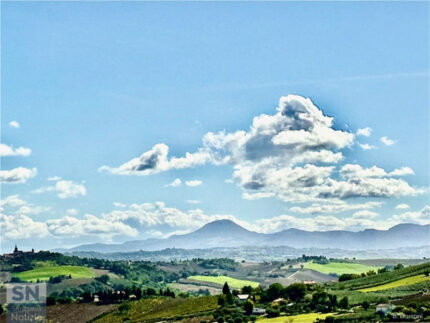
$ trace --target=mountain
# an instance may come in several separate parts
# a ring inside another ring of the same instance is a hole
[[[121,252],[129,252],[142,250],[147,251],[163,250],[168,248],[199,249],[224,247],[261,246],[287,246],[295,248],[335,248],[351,250],[382,249],[391,249],[405,247],[416,247],[430,244],[430,225],[400,224],[386,230],[367,229],[362,231],[356,232],[338,230],[334,231],[308,231],[296,229],[288,229],[276,233],[266,234],[249,231],[230,220],[219,220],[207,224],[195,231],[185,235],[174,235],[165,239],[153,239],[130,241],[119,244],[104,244],[100,243],[83,245],[68,249],[69,252],[80,251],[91,251],[104,253]]]

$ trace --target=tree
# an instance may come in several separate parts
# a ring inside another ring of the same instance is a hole
[[[274,300],[282,296],[284,291],[284,287],[282,285],[278,283],[273,283],[275,284],[271,284],[267,290],[267,299],[270,301]]]
[[[339,305],[341,308],[346,309],[348,308],[349,304],[348,298],[346,296],[344,297],[340,300]]]
[[[252,287],[250,286],[243,286],[242,291],[243,294],[250,294],[252,291]]]
[[[369,302],[368,301],[364,301],[361,305],[362,306],[364,310],[368,310],[370,306]]]
[[[254,304],[251,299],[250,301],[249,298],[244,305],[244,308],[246,315],[251,315],[253,311],[254,305]]]
[[[402,269],[405,267],[403,265],[399,263],[398,265],[394,266],[394,270],[397,270]]]
[[[223,307],[225,306],[227,302],[226,297],[225,295],[219,295],[218,298],[218,305],[221,305],[219,306]]]
[[[224,295],[231,294],[230,289],[227,282],[226,281],[223,287],[222,291]]]
[[[288,297],[293,301],[299,301],[303,299],[305,295],[306,291],[306,285],[305,285],[301,283],[297,283],[289,285],[285,288],[285,292]]]
[[[105,284],[108,282],[109,278],[110,277],[106,274],[102,274],[104,275],[100,275],[102,276],[95,278],[99,281]]]

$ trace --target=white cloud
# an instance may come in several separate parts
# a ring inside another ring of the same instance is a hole
[[[14,121],[11,121],[9,122],[9,126],[13,128],[20,128],[20,124],[16,121],[12,120]]]
[[[19,167],[14,169],[8,170],[0,170],[0,182],[7,183],[23,183],[27,181],[27,180],[36,176],[37,174],[37,170],[36,168],[28,169],[23,167]]]
[[[184,183],[188,186],[192,187],[196,187],[202,185],[203,182],[200,180],[189,180],[191,181],[187,181]]]
[[[391,172],[390,173],[391,176],[400,176],[409,175],[413,175],[415,174],[413,170],[411,168],[407,167],[401,167],[403,168],[396,169]]]
[[[380,140],[384,145],[389,146],[390,146],[396,143],[396,141],[388,138],[389,137],[384,136],[380,138]]]
[[[202,203],[198,200],[186,200],[186,203],[191,204],[199,204]]]
[[[57,180],[55,185],[44,187],[39,188],[32,191],[32,193],[40,194],[47,192],[56,192],[58,197],[61,199],[75,198],[81,196],[85,196],[87,193],[85,186],[83,184],[79,184],[69,180]]]
[[[181,179],[177,178],[170,183],[164,186],[169,187],[177,187],[181,186],[182,182]]]
[[[72,215],[70,216],[76,215],[80,212],[76,209],[72,208],[66,210],[67,215]]]
[[[45,223],[35,221],[27,215],[10,215],[0,214],[0,226],[2,229],[2,239],[16,240],[19,239],[29,239],[42,238],[50,235],[47,227]]]
[[[353,148],[356,134],[336,128],[333,124],[333,118],[325,115],[310,99],[295,95],[289,95],[280,98],[275,114],[262,114],[254,117],[248,130],[240,130],[233,132],[222,131],[217,133],[209,132],[203,136],[201,147],[194,153],[186,153],[184,157],[168,157],[169,147],[162,143],[157,144],[137,158],[131,160],[116,168],[102,166],[100,170],[123,175],[147,175],[169,170],[203,165],[209,163],[216,165],[232,165],[234,182],[243,190],[243,198],[250,199],[276,197],[286,202],[299,203],[320,203],[324,201],[365,197],[382,197],[409,196],[423,193],[422,189],[410,186],[405,180],[391,177],[411,174],[410,168],[401,168],[390,173],[379,167],[364,168],[360,165],[349,164],[339,167],[335,166],[344,160],[343,150]],[[371,128],[362,128],[357,131],[357,136],[367,136],[371,134]],[[359,144],[364,149],[374,148],[368,144]]]
[[[114,207],[121,208],[123,208],[127,206],[126,204],[118,202],[113,202]]]
[[[14,148],[5,144],[0,144],[0,155],[1,157],[12,156],[29,156],[31,153],[31,149],[23,147]]]
[[[379,216],[379,214],[375,212],[367,210],[360,210],[362,211],[358,211],[353,214],[353,219],[372,219]]]
[[[54,176],[52,177],[48,177],[48,179],[46,180],[51,181],[58,181],[62,179],[62,178],[58,176]]]
[[[405,222],[409,223],[424,224],[429,224],[430,222],[430,205],[426,205],[424,208],[419,211],[415,212],[410,211],[408,212],[403,213],[399,215],[394,215],[393,218],[396,221],[400,223],[405,223]]]
[[[360,144],[359,145],[363,150],[367,150],[376,149],[376,147],[367,143],[363,144],[358,143]]]
[[[320,203],[314,203],[307,207],[300,207],[296,206],[289,209],[290,211],[299,213],[304,214],[309,214],[328,213],[332,214],[350,211],[357,210],[366,210],[381,206],[383,202],[377,202],[373,201],[369,202],[353,204],[347,203],[341,200],[331,199],[332,200],[327,200]]]
[[[373,130],[369,127],[365,127],[367,128],[361,128],[357,130],[356,135],[358,136],[362,136],[369,137],[371,135],[372,131]]]
[[[132,237],[137,236],[138,232],[137,230],[121,222],[117,222],[100,218],[90,214],[85,214],[82,220],[68,215],[58,219],[53,219],[46,221],[47,226],[50,233],[55,236],[79,237],[80,236],[95,235],[101,237],[116,235],[123,235]]]
[[[113,168],[108,166],[103,166],[99,168],[99,171],[120,175],[147,175],[169,170],[174,169],[179,169],[192,167],[205,164],[209,159],[209,154],[203,150],[192,154],[190,153],[186,153],[185,157],[178,158],[174,157],[169,159],[168,154],[169,147],[162,143],[152,147],[152,149],[144,153],[139,157],[133,159],[117,168]]]
[[[402,203],[404,204],[399,204],[394,208],[396,209],[403,210],[408,209],[411,207],[407,204]]]
[[[87,192],[85,186],[81,184],[74,183],[73,181],[69,181],[61,180],[56,183],[55,188],[55,189],[58,193],[58,197],[62,199],[72,198],[80,196],[85,196]]]

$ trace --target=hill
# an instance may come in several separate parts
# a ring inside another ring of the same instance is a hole
[[[192,233],[181,235],[174,235],[165,239],[153,239],[129,241],[121,244],[90,244],[78,246],[68,250],[60,250],[72,252],[89,251],[104,253],[111,252],[153,251],[172,248],[195,249],[197,246],[202,249],[210,248],[252,246],[287,246],[295,248],[336,248],[350,250],[385,249],[412,247],[418,247],[430,244],[430,225],[400,224],[387,230],[367,229],[359,232],[343,231],[307,231],[295,229],[289,229],[270,234],[259,233],[250,231],[229,220],[219,220],[207,224]]]

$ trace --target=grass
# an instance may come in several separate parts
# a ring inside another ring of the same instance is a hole
[[[309,313],[307,314],[302,314],[290,316],[282,316],[274,318],[267,318],[257,319],[257,322],[262,323],[285,323],[291,323],[289,322],[296,323],[300,323],[305,322],[303,323],[313,322],[317,319],[324,319],[328,316],[333,316],[337,314],[335,313]]]
[[[41,281],[49,280],[50,277],[58,276],[63,275],[67,276],[70,275],[74,278],[90,278],[95,277],[94,271],[90,268],[82,266],[43,266],[45,267],[40,267],[30,270],[22,272],[14,273],[12,275],[24,281],[30,282],[34,282],[38,279]]]
[[[218,306],[217,301],[217,297],[211,296],[204,296],[206,297],[192,298],[167,298],[157,297],[139,300],[140,301],[129,302],[129,309],[123,312],[120,307],[96,320],[99,323],[115,323],[123,322],[126,317],[132,322],[158,321],[175,319],[176,320],[188,316],[215,310]]]
[[[226,276],[208,276],[197,275],[193,276],[189,276],[188,279],[198,281],[208,282],[218,284],[223,286],[226,281],[230,288],[234,288],[238,289],[243,287],[246,286],[251,286],[255,288],[259,286],[259,283],[254,281],[244,280],[233,278]]]
[[[430,277],[423,274],[420,275],[412,276],[387,283],[372,287],[360,289],[358,291],[366,293],[369,292],[373,292],[395,288],[416,284],[430,280]]]
[[[341,262],[331,262],[327,264],[320,264],[312,262],[308,262],[304,264],[304,268],[314,270],[325,274],[329,274],[334,273],[338,275],[345,274],[358,274],[372,270],[377,271],[378,267],[355,263]]]
[[[355,279],[334,284],[330,287],[333,289],[354,289],[354,290],[367,288],[374,287],[394,281],[405,278],[418,275],[423,274],[430,271],[430,262],[422,264],[408,267],[402,269],[391,271],[379,274],[366,277]]]

